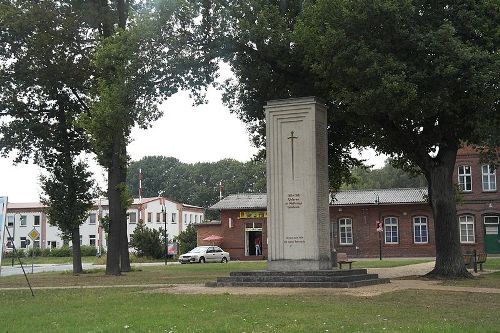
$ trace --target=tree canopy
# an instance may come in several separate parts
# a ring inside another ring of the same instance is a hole
[[[78,117],[87,110],[81,102],[80,92],[84,90],[90,76],[89,63],[89,53],[81,33],[81,27],[78,14],[69,7],[58,2],[46,1],[37,2],[29,1],[0,1],[0,109],[2,120],[0,127],[0,151],[5,156],[14,151],[15,155],[15,162],[27,162],[31,160],[48,171],[49,175],[41,179],[44,196],[41,201],[48,204],[47,213],[50,223],[57,226],[65,236],[70,236],[73,243],[73,270],[75,274],[82,271],[80,248],[79,226],[86,219],[87,211],[92,204],[90,191],[93,183],[80,155],[90,149],[82,127],[77,124]]]
[[[414,175],[404,171],[404,170],[394,167],[391,163],[392,160],[388,159],[383,168],[375,169],[364,167],[356,167],[351,170],[351,182],[342,184],[341,189],[345,190],[350,189],[378,189],[401,188],[408,188],[427,187],[427,183],[425,179],[422,175]]]
[[[207,162],[190,164],[181,162],[173,157],[149,156],[133,162],[129,166],[129,171],[127,179],[127,185],[131,193],[138,194],[138,183],[139,169],[142,169],[142,193],[144,197],[154,197],[160,194],[179,202],[205,207],[209,207],[219,201],[219,184],[224,185],[223,195],[239,193],[266,193],[266,180],[265,175],[266,167],[264,162],[258,161],[239,162],[231,159],[226,159],[216,162]]]
[[[236,1],[214,1],[212,14],[219,17],[211,20],[217,27],[212,30],[225,45],[219,56],[230,64],[238,80],[234,83],[225,85],[225,100],[254,130],[257,143],[263,143],[263,107],[266,100],[314,95],[325,100],[329,108],[329,156],[332,176],[338,178],[346,173],[334,171],[336,165],[348,166],[346,155],[352,146],[370,146],[392,157],[398,166],[410,171],[423,173],[428,183],[430,203],[434,212],[437,258],[433,276],[468,276],[461,257],[452,175],[457,151],[461,144],[488,145],[491,149],[499,145],[498,76],[500,70],[499,37],[499,3],[493,0],[450,2],[371,0],[264,1],[255,0],[243,3]]]

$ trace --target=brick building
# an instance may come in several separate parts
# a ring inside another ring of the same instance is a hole
[[[410,189],[389,189],[340,191],[332,195],[330,206],[330,233],[332,250],[359,257],[378,257],[381,248],[383,257],[435,256],[434,222],[431,209],[427,201],[427,188],[412,188]],[[480,163],[478,153],[470,148],[460,149],[457,158],[455,172],[455,178],[461,191],[461,197],[457,206],[457,222],[460,228],[460,241],[464,252],[475,250],[491,253],[500,253],[499,223],[500,219],[500,196],[497,189],[497,172],[488,165]],[[267,257],[267,199],[265,194],[239,194],[228,196],[210,208],[221,211],[220,221],[198,225],[198,245],[208,245],[202,239],[213,234],[223,237],[219,244],[236,259],[243,260],[263,259]],[[255,238],[263,240],[263,252],[261,256],[255,256]],[[377,231],[377,221],[383,221],[382,228]]]

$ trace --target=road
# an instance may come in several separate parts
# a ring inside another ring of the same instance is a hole
[[[34,264],[33,267],[33,273],[49,272],[56,271],[72,271],[72,264]],[[18,275],[22,275],[23,273],[22,269],[20,265],[16,265],[12,266],[2,266],[0,276],[2,277],[7,276]],[[82,266],[84,270],[105,267],[104,265],[95,265],[87,263],[83,263]],[[23,265],[24,269],[27,274],[32,274],[32,264],[26,264],[28,265]]]

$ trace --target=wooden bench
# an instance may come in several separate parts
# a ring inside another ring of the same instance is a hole
[[[476,264],[479,264],[480,268],[480,271],[483,271],[482,264],[486,262],[487,258],[487,253],[479,253],[477,256],[476,260]],[[477,270],[477,265],[476,268]]]
[[[477,271],[477,266],[479,263],[480,271],[483,271],[482,264],[486,262],[487,258],[487,253],[482,253],[476,254],[474,250],[474,253],[470,253],[466,254],[463,255],[464,261],[465,264],[467,268],[473,268],[476,273]]]
[[[347,254],[345,253],[337,253],[337,264],[338,264],[340,269],[342,269],[342,265],[344,264],[348,264],[350,270],[352,267],[352,263],[356,261],[350,260],[349,261]]]

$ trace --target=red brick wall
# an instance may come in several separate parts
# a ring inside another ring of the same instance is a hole
[[[373,205],[340,207],[336,206],[330,206],[330,218],[335,227],[335,247],[338,252],[345,252],[354,257],[379,257],[379,236],[374,224],[379,218],[383,221],[384,217],[394,216],[398,218],[399,244],[385,244],[382,233],[382,257],[406,257],[435,256],[434,222],[431,209],[428,204],[407,204],[405,205]],[[458,165],[470,165],[472,174],[472,193],[462,193],[461,203],[457,204],[457,216],[464,215],[474,215],[475,244],[462,244],[463,252],[475,250],[484,252],[484,225],[483,220],[485,215],[500,215],[500,196],[498,190],[500,177],[498,169],[496,173],[497,179],[497,191],[485,193],[482,189],[482,176],[478,153],[468,146],[458,152],[454,176],[454,182],[458,181]],[[232,259],[247,260],[254,260],[255,256],[245,257],[245,222],[258,221],[263,223],[263,258],[267,257],[267,228],[265,220],[239,219],[240,210],[227,210],[221,212],[221,224],[201,226],[198,229],[198,244],[204,244],[199,240],[211,234],[224,236],[220,245],[231,254]],[[415,244],[413,234],[413,218],[417,216],[426,216],[428,221],[429,240],[428,244]],[[338,227],[337,222],[341,217],[350,217],[353,222],[353,245],[339,245]],[[233,228],[229,228],[229,217],[233,220]]]
[[[382,257],[435,256],[434,241],[434,228],[431,209],[427,204],[417,204],[415,205],[388,205],[352,206],[342,207],[334,206],[330,207],[330,219],[334,226],[335,241],[333,242],[337,252],[346,252],[348,255],[358,257],[379,257],[379,235],[382,239]],[[384,239],[384,233],[379,234],[376,230],[376,221],[380,219],[382,222],[386,217],[396,217],[398,221],[399,244],[385,244]],[[423,216],[427,217],[429,233],[429,243],[425,244],[415,244],[413,233],[413,218],[417,216]],[[342,218],[351,218],[353,222],[353,245],[340,245],[339,238],[338,220]]]
[[[213,225],[208,224],[204,225],[198,225],[198,245],[210,245],[210,242],[202,241],[202,239],[212,234],[222,236],[223,238],[219,245],[226,251],[229,252],[232,260],[250,260],[263,259],[267,258],[267,225],[265,219],[240,219],[240,210],[227,210],[221,212],[221,224]],[[245,256],[245,222],[253,222],[262,223],[262,256]],[[229,228],[229,219],[232,218],[232,228]],[[257,210],[256,208],[251,211]]]

